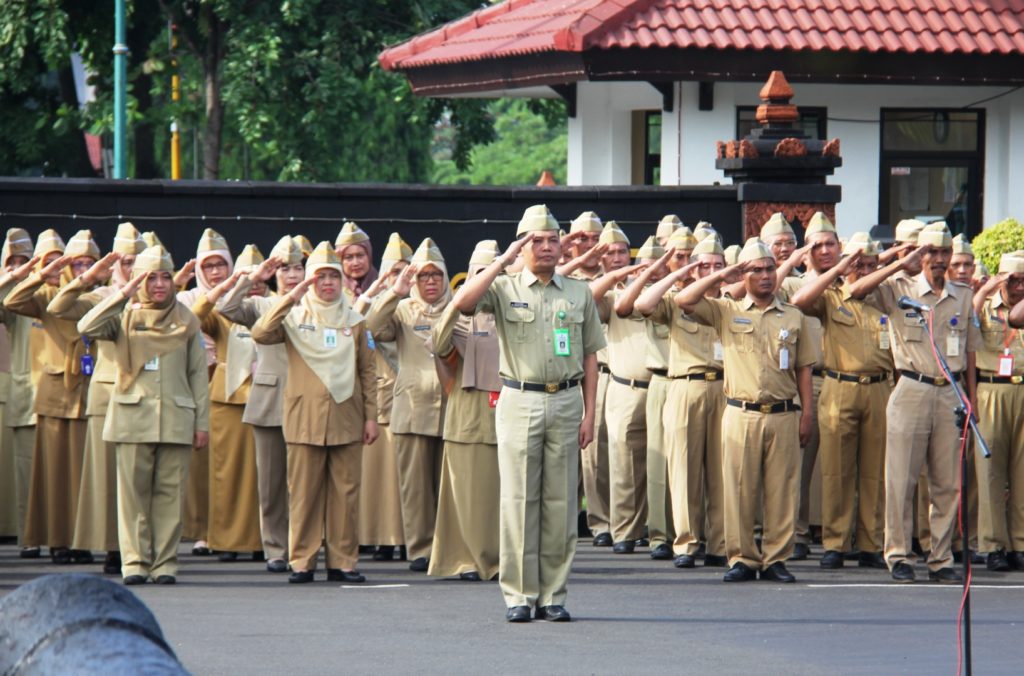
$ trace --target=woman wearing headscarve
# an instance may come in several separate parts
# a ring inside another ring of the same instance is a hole
[[[32,319],[7,311],[0,305],[0,408],[3,412],[0,430],[0,499],[4,500],[0,522],[0,535],[17,535],[19,544],[22,543],[27,496],[34,440],[35,417],[33,412],[34,394],[30,345]],[[33,244],[27,232],[19,227],[7,230],[0,257],[0,303],[19,281],[10,273],[23,266],[32,267]],[[22,547],[21,556],[25,558],[38,557],[38,548]]]
[[[404,546],[404,538],[396,456],[390,426],[391,413],[397,366],[397,348],[394,342],[375,342],[377,378],[377,418],[380,434],[376,442],[364,449],[360,489],[359,532],[361,545],[377,545],[372,557],[376,561],[389,561],[394,558],[395,548]],[[382,258],[379,278],[354,302],[355,311],[365,314],[374,298],[394,284],[403,269],[408,266],[413,251],[398,233],[392,233]]]
[[[466,581],[490,580],[499,573],[499,525],[500,493],[495,424],[495,408],[501,387],[498,371],[499,349],[493,314],[462,315],[452,303],[445,310],[440,321],[433,328],[433,347],[438,360],[438,372],[448,394],[443,430],[444,448],[436,525],[428,572],[432,576],[457,576]],[[496,240],[485,240],[477,244],[469,262],[467,280],[491,263],[499,253]]]
[[[251,378],[256,357],[255,345],[248,328],[234,323],[215,309],[220,298],[241,276],[254,270],[265,258],[253,244],[246,246],[239,258],[234,273],[198,296],[191,308],[200,321],[204,336],[209,336],[215,347],[216,365],[210,384],[210,412],[211,434],[209,457],[209,501],[208,542],[211,549],[220,552],[220,561],[236,561],[238,552],[252,552],[254,560],[264,560],[259,522],[259,502],[254,438],[250,427],[243,422],[243,416],[251,385]],[[201,271],[209,264],[209,257],[197,263]]]
[[[381,295],[372,308],[366,321],[375,341],[396,341],[399,366],[394,390],[391,423],[398,463],[404,536],[411,571],[427,572],[434,531],[442,451],[441,427],[445,400],[428,343],[432,329],[451,300],[451,292],[444,260],[433,240],[427,237],[421,244],[392,288]]]
[[[116,449],[114,444],[103,440],[102,433],[106,414],[117,372],[113,342],[98,340],[95,368],[89,384],[86,409],[87,431],[82,474],[72,548],[76,550],[98,550],[107,552],[103,567],[104,573],[113,575],[121,573],[121,562],[118,547],[116,473]],[[47,307],[47,311],[61,319],[76,322],[100,302],[126,285],[131,278],[136,257],[145,247],[138,230],[130,223],[121,223],[117,229],[112,252],[99,260],[83,274],[64,286]]]
[[[288,378],[285,386],[283,429],[288,448],[287,457],[289,504],[289,553],[292,572],[289,583],[312,583],[322,540],[326,542],[327,580],[357,583],[366,580],[356,569],[358,557],[358,515],[360,466],[363,446],[372,444],[379,435],[376,420],[376,378],[373,353],[362,316],[353,310],[342,290],[341,262],[328,242],[321,242],[307,261],[306,279],[280,298],[252,327],[253,338],[260,344],[285,343],[288,361]]]
[[[24,279],[13,289],[3,303],[9,310],[37,320],[43,327],[45,338],[41,354],[43,370],[38,382],[35,404],[37,422],[26,517],[25,542],[27,546],[49,546],[54,564],[93,562],[89,551],[71,550],[81,478],[86,432],[85,412],[88,381],[95,358],[95,346],[79,334],[73,322],[62,320],[45,310],[62,286],[87,270],[99,257],[99,251],[88,230],[78,231],[66,248],[60,237],[53,230],[46,230],[38,239],[35,253],[40,259],[32,275],[25,265],[13,274]]]
[[[335,250],[342,264],[344,289],[351,304],[378,279],[378,270],[372,266],[372,246],[368,235],[355,223],[350,221],[344,224],[335,242]]]
[[[178,300],[191,309],[201,295],[231,276],[233,268],[233,260],[225,238],[212,229],[206,228],[199,242],[196,258],[185,265],[175,280],[179,283],[195,271],[196,288],[178,293]],[[183,537],[194,540],[192,551],[193,555],[208,555],[212,552],[207,542],[210,510],[209,490],[210,478],[210,459],[207,449],[201,449],[190,466],[186,496]],[[207,354],[207,364],[211,379],[217,362],[217,352],[214,340],[209,335],[202,334]]]
[[[242,420],[250,426],[254,435],[260,507],[260,527],[267,570],[273,573],[287,572],[288,512],[287,469],[287,449],[282,427],[284,386],[287,379],[287,354],[284,344],[256,345],[256,362],[251,387]],[[304,279],[303,255],[297,240],[286,235],[275,246],[268,259],[240,279],[224,297],[219,312],[236,324],[250,328],[276,303],[280,296],[289,292]],[[266,284],[271,276],[275,278],[277,294],[268,294]]]
[[[117,372],[102,438],[116,444],[119,535],[123,581],[127,585],[143,584],[151,577],[158,584],[175,584],[178,566],[177,551],[181,536],[183,501],[191,449],[205,446],[208,440],[209,394],[205,352],[199,332],[199,322],[187,307],[175,299],[172,259],[162,246],[146,248],[136,259],[133,278],[118,291],[109,295],[79,321],[78,329],[97,340],[113,342]]]

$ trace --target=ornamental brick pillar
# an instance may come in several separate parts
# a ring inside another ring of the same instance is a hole
[[[795,94],[781,71],[773,71],[758,95],[763,100],[756,112],[757,127],[746,138],[717,143],[716,166],[738,186],[737,198],[741,206],[742,231],[744,239],[758,235],[762,226],[774,212],[781,212],[800,234],[810,218],[816,211],[822,211],[835,222],[835,206],[841,199],[841,186],[827,185],[825,180],[842,164],[839,139],[825,141],[811,138],[796,124],[798,120],[797,108],[789,102]]]

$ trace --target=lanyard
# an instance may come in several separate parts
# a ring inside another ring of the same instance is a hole
[[[1019,331],[1010,327],[1008,320],[1008,314],[1004,309],[1001,315],[998,309],[997,312],[997,316],[1002,320],[1004,327],[1004,338],[1003,342],[1004,348],[1004,352],[1008,354],[1010,345],[1014,339],[1019,337]]]

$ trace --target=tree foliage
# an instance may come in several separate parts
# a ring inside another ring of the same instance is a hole
[[[1024,250],[1024,226],[1013,218],[1009,218],[984,229],[972,242],[972,247],[977,258],[994,274],[998,271],[1000,255],[1015,251]]]

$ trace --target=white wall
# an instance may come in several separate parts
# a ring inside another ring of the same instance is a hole
[[[795,106],[820,106],[828,108],[828,138],[840,138],[843,165],[828,182],[842,185],[843,199],[837,207],[837,227],[844,236],[878,222],[880,151],[880,108],[885,107],[958,107],[1008,91],[1007,87],[967,87],[795,84]],[[714,165],[716,142],[735,138],[736,105],[758,105],[761,83],[715,83],[713,111],[698,111],[698,83],[686,82],[676,84],[674,112],[664,113],[662,131],[662,185],[701,185],[730,182]],[[644,83],[581,83],[579,102],[606,103],[603,121],[600,111],[579,112],[575,132],[572,119],[569,126],[569,184],[629,184],[628,139],[629,110],[660,107],[660,95],[639,97],[643,88],[655,91]],[[986,109],[983,222],[986,226],[1011,215],[1024,220],[1024,89],[977,107]]]
[[[577,115],[568,120],[568,148],[567,181],[569,185],[627,185],[631,183],[631,115],[633,110],[660,109],[662,105],[662,95],[650,85],[644,82],[599,83],[582,82],[577,85]]]

